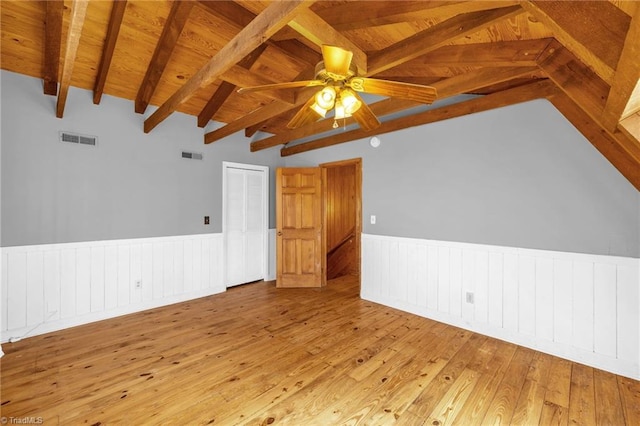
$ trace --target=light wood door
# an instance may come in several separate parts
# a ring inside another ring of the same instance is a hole
[[[325,234],[323,225],[324,219],[323,186],[325,170],[318,168],[278,168],[276,175],[276,287],[320,287],[326,284],[325,271],[326,258],[325,253]]]

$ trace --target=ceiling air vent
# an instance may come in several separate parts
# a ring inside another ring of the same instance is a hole
[[[65,131],[61,131],[59,134],[59,140],[62,142],[73,143],[81,145],[96,146],[97,144],[97,137],[93,136],[79,134]]]
[[[202,160],[203,158],[203,154],[201,153],[185,151],[182,151],[182,158],[184,158],[196,160]]]

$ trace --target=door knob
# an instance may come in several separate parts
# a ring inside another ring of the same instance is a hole
[[[280,236],[282,236],[282,232],[280,231],[278,231],[277,235]]]

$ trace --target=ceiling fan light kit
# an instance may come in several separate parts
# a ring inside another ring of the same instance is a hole
[[[354,53],[336,46],[322,45],[323,60],[316,65],[316,74],[314,80],[280,83],[243,88],[239,92],[320,86],[324,86],[313,95],[288,123],[287,127],[294,129],[311,123],[325,117],[329,111],[334,110],[334,120],[333,129],[338,127],[337,120],[353,117],[364,130],[372,130],[378,127],[380,123],[376,116],[356,92],[362,92],[391,97],[397,97],[423,103],[430,104],[436,99],[437,93],[434,87],[415,84],[361,77],[357,76],[356,68],[350,63]]]

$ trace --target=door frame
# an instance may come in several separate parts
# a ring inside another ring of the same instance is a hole
[[[355,194],[356,198],[356,214],[355,239],[357,263],[358,279],[361,280],[361,244],[362,222],[362,157],[319,164],[319,167],[327,169],[354,165],[356,170]],[[326,217],[326,200],[326,190],[323,196],[323,202],[325,205],[323,208],[325,216],[323,220],[325,227],[327,222]],[[326,185],[326,181],[322,184]]]
[[[262,219],[263,239],[262,280],[266,279],[269,268],[269,180],[270,178],[268,166],[255,165],[223,161],[222,164],[222,223],[223,245],[223,260],[222,264],[223,268],[223,282],[226,288],[228,288],[227,271],[227,237],[228,233],[226,232],[227,220],[226,204],[227,202],[227,174],[229,169],[237,169],[257,171],[263,172],[265,177],[263,189],[263,215]]]

